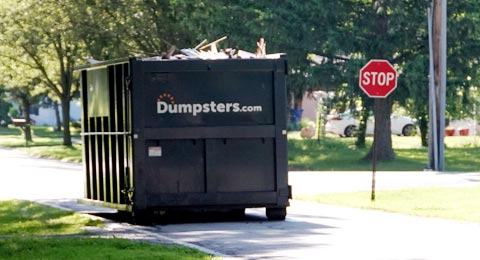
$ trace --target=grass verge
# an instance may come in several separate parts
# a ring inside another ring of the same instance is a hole
[[[123,239],[113,239],[89,238],[82,228],[86,226],[98,226],[102,223],[69,211],[65,211],[27,201],[9,200],[0,202],[0,259],[123,259],[212,259],[212,257],[195,250],[180,246],[167,246],[136,242]]]
[[[331,135],[318,141],[316,139],[310,140],[304,140],[300,138],[298,132],[290,132],[288,142],[288,161],[290,170],[335,171],[350,171],[354,170],[363,171],[371,170],[371,162],[361,160],[369,151],[369,147],[372,142],[372,137],[367,137],[367,148],[356,148],[355,143],[355,138],[341,138]],[[18,148],[26,152],[37,156],[77,162],[82,162],[81,144],[75,144],[71,147],[62,146],[62,133],[53,131],[52,127],[33,126],[34,142],[29,143],[29,147],[25,147],[25,142],[21,136],[20,130],[12,127],[6,128],[0,128],[0,146]],[[377,171],[420,171],[427,167],[428,161],[428,152],[426,148],[421,147],[419,136],[406,137],[392,136],[392,143],[396,156],[396,160],[389,162],[377,162]],[[445,138],[446,150],[445,156],[446,160],[446,171],[471,172],[480,171],[480,137],[470,136],[454,136]],[[72,131],[75,137],[78,137],[78,131]]]
[[[74,143],[72,147],[67,147],[62,145],[63,141],[63,132],[55,132],[52,127],[40,126],[33,126],[33,142],[29,142],[27,147],[24,139],[21,135],[21,131],[17,128],[12,127],[6,128],[0,128],[0,146],[15,148],[33,155],[45,158],[50,158],[75,162],[81,162],[82,158],[81,152],[82,148],[80,144],[76,144]],[[72,136],[79,138],[78,130],[72,129]]]
[[[14,239],[4,240],[0,239],[0,259],[83,259],[87,260],[98,259],[132,259],[155,260],[160,259],[167,260],[188,259],[186,260],[201,259],[212,259],[212,257],[197,251],[185,247],[156,245],[131,241],[123,239],[82,238],[51,238],[47,239],[35,238],[16,238]]]
[[[90,226],[98,226],[102,224],[100,221],[95,221],[89,218],[80,215],[73,212],[65,211],[39,204],[27,201],[11,200],[0,201],[0,235],[15,236],[46,235],[51,235],[80,234],[84,233],[81,227]]]
[[[359,208],[380,210],[427,217],[436,217],[457,220],[475,222],[480,222],[480,192],[480,186],[474,187],[448,188],[433,188],[411,189],[384,191],[376,191],[376,198],[375,202],[371,202],[370,198],[371,192],[334,193],[313,195],[296,195],[294,199],[351,207]]]
[[[73,146],[69,147],[61,145],[49,146],[44,146],[28,147],[18,148],[22,151],[39,157],[56,159],[64,161],[77,162],[82,162],[82,148],[81,144],[73,144]]]
[[[367,148],[356,148],[354,138],[341,138],[329,136],[320,140],[304,140],[297,138],[296,134],[292,133],[289,137],[288,144],[288,161],[290,170],[337,171],[367,171],[372,169],[371,162],[361,160],[368,152],[372,141],[371,137],[367,138]],[[377,162],[377,170],[382,171],[422,171],[428,165],[428,150],[420,146],[420,142],[419,137],[406,137],[392,136],[392,143],[396,156],[396,160],[389,162]],[[466,136],[453,136],[445,139],[447,149],[445,153],[446,163],[446,171],[473,172],[480,171],[480,137]]]

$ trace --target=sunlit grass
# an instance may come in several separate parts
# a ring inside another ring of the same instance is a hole
[[[81,153],[82,148],[80,144],[73,144],[72,147],[67,147],[63,145],[63,133],[54,131],[53,127],[41,126],[33,126],[33,141],[26,143],[26,142],[19,129],[11,126],[8,128],[0,128],[0,146],[4,147],[17,148],[23,151],[40,157],[57,159],[76,162],[81,162],[82,158]],[[72,129],[72,136],[78,138],[79,136],[79,129]]]
[[[297,131],[288,133],[289,141],[288,157],[290,170],[340,171],[367,171],[372,169],[371,163],[361,159],[368,153],[373,137],[366,138],[367,148],[359,148],[355,147],[355,138],[341,138],[337,136],[328,134],[326,138],[306,140],[301,139]],[[428,167],[428,148],[421,147],[420,136],[405,137],[392,135],[392,143],[396,156],[396,160],[389,162],[378,162],[376,170],[393,171],[420,171]],[[480,171],[480,136],[447,136],[445,140],[446,150],[445,154],[447,171]],[[21,150],[38,156],[78,162],[82,161],[81,150],[81,145],[75,144],[71,147],[62,146],[62,133],[53,131],[53,127],[46,127],[34,126],[34,142],[29,142],[28,147]],[[25,142],[20,135],[20,129],[11,128],[0,128],[0,146],[20,148],[25,146]]]
[[[371,193],[367,192],[332,193],[328,194],[312,195],[304,195],[298,194],[293,197],[296,199],[351,207],[381,210],[428,217],[437,217],[465,221],[480,222],[480,186],[474,187],[448,188],[433,188],[411,189],[384,191],[376,191],[376,198],[375,202],[370,201]]]
[[[367,148],[359,148],[355,147],[355,138],[340,138],[331,134],[321,139],[302,140],[299,136],[297,132],[289,133],[289,148],[288,152],[289,166],[291,170],[341,171],[367,171],[372,169],[372,163],[361,160],[369,151],[372,141],[372,137],[366,137]],[[420,137],[416,136],[409,137],[397,136],[392,136],[392,145],[396,155],[396,160],[389,162],[377,162],[377,170],[390,171],[421,171],[427,168],[428,160],[428,152],[427,148],[421,146]],[[445,151],[446,171],[480,171],[480,137],[470,136],[454,136],[445,138],[446,152]]]
[[[35,238],[15,238],[17,239],[0,240],[0,259],[44,259],[48,260],[67,259],[83,259],[87,260],[98,259],[136,259],[155,260],[159,259],[166,260],[175,260],[179,259],[192,260],[200,260],[215,259],[213,257],[189,248],[178,246],[168,246],[137,242],[123,239],[81,238],[51,238],[47,239]]]
[[[73,144],[72,147],[62,146],[64,145],[46,146],[30,147],[24,148],[20,148],[20,150],[34,155],[39,157],[57,159],[65,161],[78,162],[82,162],[82,158],[81,151],[82,153],[82,148],[81,144]]]
[[[27,201],[9,200],[0,202],[0,259],[45,259],[49,260],[66,259],[166,259],[174,260],[179,259],[216,259],[210,256],[195,250],[180,246],[167,246],[136,242],[123,239],[112,239],[90,238],[82,228],[86,226],[101,226],[102,222],[83,216],[73,212],[65,211]]]
[[[76,234],[83,233],[82,227],[87,226],[96,226],[101,225],[101,222],[82,216],[73,212],[65,211],[50,207],[27,201],[11,200],[6,201],[0,201],[0,235],[13,235],[18,236],[41,235]]]

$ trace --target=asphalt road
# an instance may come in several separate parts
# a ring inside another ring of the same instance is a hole
[[[345,208],[297,201],[292,201],[286,221],[271,222],[266,220],[263,209],[248,209],[245,219],[234,219],[204,218],[196,222],[195,217],[168,224],[148,227],[140,227],[121,222],[109,222],[103,231],[103,235],[109,237],[121,237],[165,243],[179,243],[221,256],[225,259],[365,259],[393,260],[480,259],[480,252],[476,249],[480,238],[480,224],[429,218],[425,218],[375,211]],[[79,164],[59,162],[55,160],[37,159],[15,151],[0,148],[0,199],[13,198],[34,200],[83,212],[93,212],[105,216],[111,214],[112,210],[88,207],[76,204],[76,199],[83,197],[83,187],[82,168]],[[313,193],[337,191],[366,190],[370,189],[371,173],[365,172],[292,172],[289,177],[295,193]],[[480,185],[480,173],[453,174],[426,172],[398,172],[389,173],[379,172],[377,183],[378,189],[394,189],[408,187]]]

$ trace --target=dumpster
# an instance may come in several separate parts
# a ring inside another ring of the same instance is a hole
[[[85,198],[80,202],[115,208],[138,216],[146,212],[191,209],[229,209],[244,212],[245,208],[264,207],[269,220],[284,220],[291,195],[291,188],[288,184],[287,165],[286,117],[287,113],[285,77],[287,71],[286,59],[162,60],[151,58],[130,58],[106,61],[80,67],[83,117],[82,128],[83,156],[85,179]]]

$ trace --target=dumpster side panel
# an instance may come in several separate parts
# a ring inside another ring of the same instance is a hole
[[[203,155],[205,147],[204,140],[188,139],[182,139],[180,140],[146,140],[147,156],[148,156],[144,167],[146,176],[148,183],[147,189],[149,193],[174,193],[197,192],[205,192],[205,164]]]
[[[288,205],[289,192],[286,162],[286,125],[285,62],[268,60],[256,61],[152,61],[132,60],[132,98],[134,177],[135,196],[134,201],[135,209],[182,207],[284,207]]]
[[[241,192],[264,191],[275,191],[274,142],[272,138],[231,138],[229,139],[208,139],[207,144],[207,163],[208,181],[208,192]]]
[[[286,116],[288,113],[287,98],[285,81],[286,67],[286,62],[284,62],[274,74],[275,96],[275,120],[276,124],[275,133],[275,166],[277,174],[276,175],[276,186],[278,189],[277,205],[284,207],[289,206],[289,200],[292,196],[291,192],[291,188],[288,183],[288,158],[287,135],[286,128],[287,130],[287,120]]]
[[[130,136],[128,122],[128,108],[129,100],[126,81],[129,71],[129,63],[122,63],[113,65],[81,71],[81,82],[83,113],[82,131],[84,168],[85,176],[85,198],[90,200],[108,203],[125,205],[129,203],[127,197],[129,164],[131,164],[128,152]]]
[[[149,120],[145,121],[145,128],[173,127],[216,126],[257,125],[270,125],[274,123],[273,102],[273,87],[271,74],[267,72],[247,71],[236,72],[232,71],[189,71],[185,72],[159,73],[146,73],[145,85],[146,97],[158,97],[154,101],[157,109],[152,109],[152,103],[144,102],[146,116]]]

